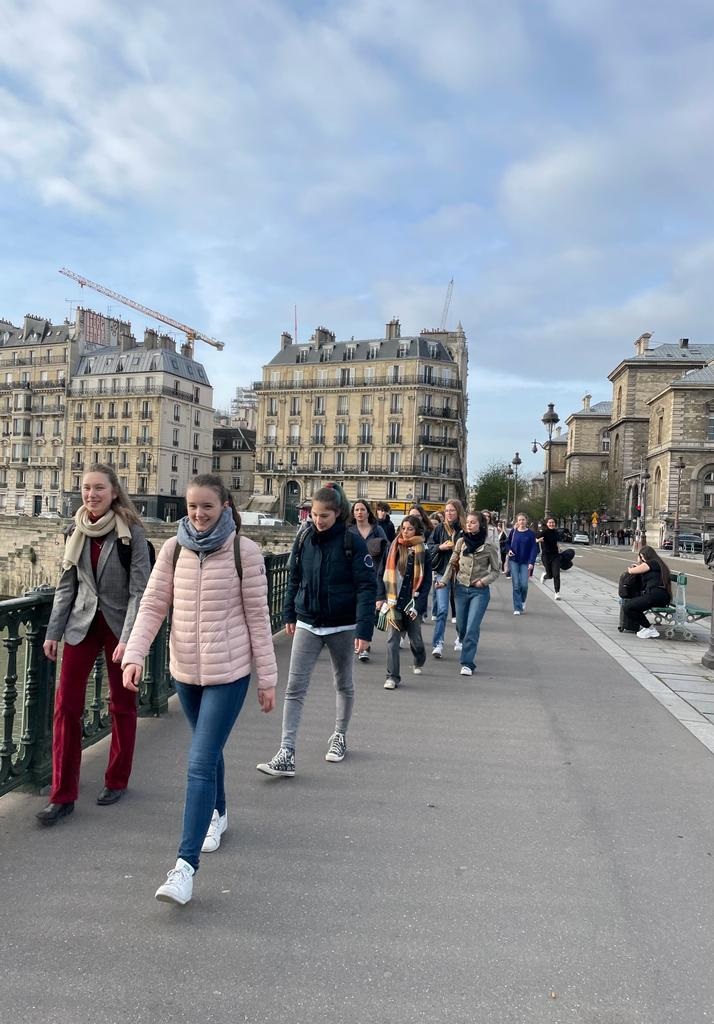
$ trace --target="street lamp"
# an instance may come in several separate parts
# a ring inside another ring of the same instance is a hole
[[[511,463],[514,468],[513,504],[514,508],[514,521],[516,514],[517,487],[518,479],[518,468],[522,463],[519,453],[516,451]]]
[[[282,458],[278,460],[278,461],[275,467],[278,475],[278,486],[279,490],[278,497],[278,518],[284,521],[285,515],[285,489],[282,482],[282,477],[285,470],[284,464]],[[287,481],[287,477],[286,475],[285,484]]]
[[[506,470],[505,474],[507,481],[506,515],[505,516],[507,526],[510,521],[510,485],[514,475],[513,468],[509,465]]]
[[[650,475],[642,460],[640,470],[639,504],[638,527],[638,532],[640,540],[640,546],[646,545],[646,511],[647,483],[650,479]]]
[[[548,440],[546,444],[542,444],[534,439],[532,446],[532,451],[535,455],[539,447],[546,452],[546,466],[545,481],[544,504],[544,514],[547,519],[550,512],[551,470],[552,447],[551,443],[553,430],[555,426],[559,421],[559,417],[554,408],[554,403],[548,403],[548,407],[542,418],[542,422],[545,426],[548,434]]]
[[[679,553],[680,514],[681,478],[683,469],[687,467],[681,455],[674,465],[677,470],[677,485],[673,539],[673,557],[678,557]]]

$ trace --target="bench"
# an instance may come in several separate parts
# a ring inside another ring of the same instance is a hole
[[[671,640],[675,635],[680,634],[687,640],[693,639],[694,635],[687,625],[711,617],[711,610],[692,604],[688,604],[686,600],[686,591],[688,579],[686,574],[670,572],[670,579],[672,583],[676,583],[674,601],[666,606],[654,607],[650,610],[654,616],[655,625],[662,625],[666,627],[663,634]]]

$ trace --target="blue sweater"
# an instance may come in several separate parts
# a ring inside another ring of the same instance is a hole
[[[513,529],[509,539],[509,550],[513,552],[511,560],[517,563],[530,565],[535,564],[538,552],[535,532],[531,530],[520,531]]]

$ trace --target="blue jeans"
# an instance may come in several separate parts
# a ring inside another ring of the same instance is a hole
[[[224,768],[223,749],[242,707],[248,688],[250,677],[246,676],[234,683],[206,686],[200,686],[175,682],[178,697],[192,731],[192,737],[188,760],[188,774],[182,834],[178,855],[198,871],[201,848],[215,808],[222,815],[226,808],[224,781]]]
[[[435,589],[436,617],[432,642],[433,646],[444,643],[446,625],[449,609],[449,600],[451,587],[451,582],[443,588]],[[433,578],[435,584],[441,580],[441,575],[435,574]]]
[[[513,605],[514,611],[522,611],[526,601],[528,590],[528,585],[529,575],[528,564],[516,562],[512,560],[509,562],[511,574],[513,597]]]
[[[467,587],[457,582],[455,588],[457,619],[457,630],[462,643],[462,649],[460,657],[460,665],[469,667],[473,671],[476,667],[476,656],[480,633],[481,622],[488,606],[490,599],[490,587]]]

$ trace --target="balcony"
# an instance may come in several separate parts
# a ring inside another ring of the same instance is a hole
[[[105,445],[118,445],[119,441],[117,437],[112,436],[108,436],[101,439]]]
[[[387,445],[397,445],[401,446],[403,442],[402,435],[390,435],[387,440]]]
[[[84,460],[72,460],[71,464],[71,469],[74,471],[83,471],[84,467]]]
[[[420,434],[418,443],[422,446],[428,446],[442,448],[451,448],[456,449],[458,446],[458,439],[443,436],[421,435]]]
[[[149,446],[149,447],[153,445],[153,437],[149,436],[137,436],[136,440],[136,444],[142,446]]]
[[[153,412],[150,410],[142,409],[139,416],[140,420],[153,420]]]
[[[271,436],[273,435],[264,437],[264,445],[266,446],[273,447],[277,446],[277,436]]]
[[[17,481],[15,485],[16,490],[22,490],[26,489],[27,485],[25,481]]]
[[[339,434],[334,437],[334,445],[349,445],[349,438],[347,434]]]
[[[418,415],[430,418],[439,419],[454,419],[458,418],[457,410],[447,407],[439,408],[423,405],[418,407]]]
[[[358,438],[358,445],[373,445],[373,434],[361,434]]]
[[[121,418],[126,419],[131,418],[132,413],[130,412],[132,411],[122,411],[121,416]]]
[[[86,421],[87,417],[85,412],[75,412],[72,419],[79,421]]]
[[[323,446],[326,444],[326,440],[324,434],[313,434],[310,439],[310,443],[313,445],[319,445]]]
[[[117,419],[118,415],[116,411],[109,411],[107,414],[107,418],[110,419]]]

